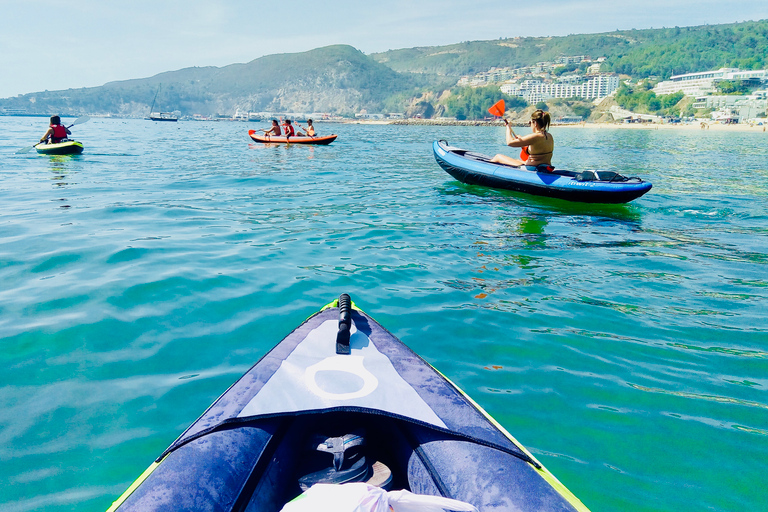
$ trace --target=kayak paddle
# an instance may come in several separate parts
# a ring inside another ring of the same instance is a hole
[[[67,129],[79,124],[82,124],[90,120],[90,117],[86,115],[87,116],[82,116],[76,119],[71,125],[67,126]],[[31,146],[26,147],[16,151],[16,154],[20,154],[29,152],[42,142],[39,142]]]
[[[491,107],[487,110],[494,116],[503,118],[505,110],[505,101],[501,99]],[[520,158],[524,162],[528,160],[529,156],[526,145],[526,147],[521,147]],[[513,136],[517,137],[511,127],[508,123],[506,119],[503,119],[504,123],[509,129]]]
[[[508,124],[507,120],[503,118],[505,111],[505,101],[501,99],[492,106],[488,109],[489,113],[497,117],[502,117],[504,124],[508,126],[513,135],[516,136],[510,125]]]
[[[85,115],[78,118],[70,125],[66,128],[70,128],[73,126],[80,124],[82,124],[90,120],[90,116]]]
[[[505,110],[505,100],[501,99],[491,107],[487,110],[493,115],[497,117],[501,117],[503,118]]]

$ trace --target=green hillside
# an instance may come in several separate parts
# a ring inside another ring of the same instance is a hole
[[[159,74],[153,77],[108,83],[100,87],[39,92],[0,101],[0,107],[25,108],[32,113],[108,113],[124,115],[147,115],[156,92],[160,90],[155,109],[166,111],[178,110],[183,114],[213,114],[219,112],[231,115],[238,108],[245,111],[322,111],[351,114],[364,108],[378,112],[392,96],[401,96],[403,100],[417,94],[419,89],[435,83],[428,77],[407,73],[399,73],[371,59],[351,46],[335,45],[301,53],[269,55],[244,64],[234,64],[223,67],[188,68]]]
[[[38,92],[0,100],[0,108],[22,109],[32,114],[108,114],[126,116],[146,116],[158,90],[156,111],[179,111],[182,115],[203,114],[231,115],[236,111],[323,112],[351,115],[363,109],[373,112],[406,112],[430,98],[445,97],[444,92],[453,88],[460,76],[486,71],[493,67],[520,67],[568,56],[607,57],[602,69],[639,78],[666,79],[669,75],[728,67],[747,69],[768,69],[768,20],[723,25],[622,31],[554,37],[529,37],[467,42],[444,46],[403,49],[367,55],[348,45],[335,45],[300,53],[263,56],[248,63],[217,67],[195,67],[161,73],[153,77],[108,83],[100,87]],[[480,107],[454,103],[447,109],[468,116]],[[421,110],[439,112],[432,99]],[[454,93],[467,99],[473,96],[454,89]]]
[[[468,42],[445,46],[404,49],[372,54],[373,59],[401,72],[434,74],[455,77],[486,71],[492,67],[521,67],[544,61],[553,61],[560,56],[587,55],[593,58],[606,57],[608,70],[641,78],[654,76],[663,79],[671,75],[727,67],[738,67],[744,69],[768,69],[768,20],[757,21],[723,25],[620,31],[598,34],[572,35],[560,37],[530,37]]]

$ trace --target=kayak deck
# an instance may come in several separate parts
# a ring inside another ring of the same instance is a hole
[[[109,510],[247,510],[275,512],[313,482],[368,481],[375,461],[391,472],[390,488],[457,499],[471,504],[484,511],[587,511],[586,507],[520,445],[465,394],[370,317],[354,307],[345,295],[302,323],[238,380],[154,462]],[[333,470],[336,459],[319,439],[354,438],[365,440],[348,451],[345,447],[340,467]]]

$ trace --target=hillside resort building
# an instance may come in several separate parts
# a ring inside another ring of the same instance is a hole
[[[531,103],[557,98],[581,98],[591,100],[603,98],[610,95],[619,87],[620,81],[618,75],[611,73],[600,73],[601,64],[607,59],[603,57],[593,60],[585,55],[561,56],[553,62],[540,62],[530,66],[515,68],[492,68],[488,71],[460,78],[457,85],[476,87],[499,83],[502,92],[509,95],[521,97]],[[582,65],[586,74],[571,73],[554,78],[553,73],[559,66]]]
[[[745,81],[752,82],[757,85],[768,80],[768,70],[753,70],[745,71],[734,68],[722,68],[715,71],[698,72],[671,76],[669,80],[659,82],[652,90],[658,95],[672,94],[681,91],[688,96],[702,96],[717,93],[717,83],[724,80],[735,81]]]
[[[620,81],[618,75],[612,74],[601,74],[589,78],[586,82],[578,84],[563,83],[563,81],[550,83],[539,80],[526,80],[520,83],[505,83],[500,88],[503,93],[515,96],[520,96],[530,103],[534,103],[554,98],[572,98],[576,97],[591,100],[603,98],[609,95],[618,89]]]
[[[740,70],[736,68],[721,68],[717,70],[684,74],[671,76],[669,80],[660,82],[652,89],[657,95],[672,94],[679,92],[695,98],[693,107],[699,109],[709,109],[715,111],[711,116],[715,119],[719,119],[742,122],[746,120],[755,118],[761,114],[765,115],[768,104],[768,90],[759,90],[748,95],[717,95],[717,83],[724,80],[742,82],[757,87],[768,82],[768,70]]]

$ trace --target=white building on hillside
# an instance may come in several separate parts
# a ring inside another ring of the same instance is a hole
[[[586,99],[594,99],[603,98],[614,92],[619,86],[619,77],[613,73],[596,76],[581,84],[576,85],[564,83],[546,83],[539,80],[526,80],[521,83],[512,83],[504,84],[500,88],[503,93],[522,97],[531,104],[553,98],[569,98],[578,97]]]
[[[743,71],[736,68],[722,68],[718,70],[693,73],[671,76],[669,80],[660,82],[654,87],[653,91],[658,95],[672,94],[681,91],[688,96],[701,96],[716,92],[716,83],[723,80],[757,80],[764,81],[768,80],[768,70]]]
[[[693,105],[694,108],[709,109],[716,111],[727,111],[733,113],[738,118],[740,122],[757,117],[768,112],[768,90],[761,90],[749,95],[713,95],[698,97]]]

